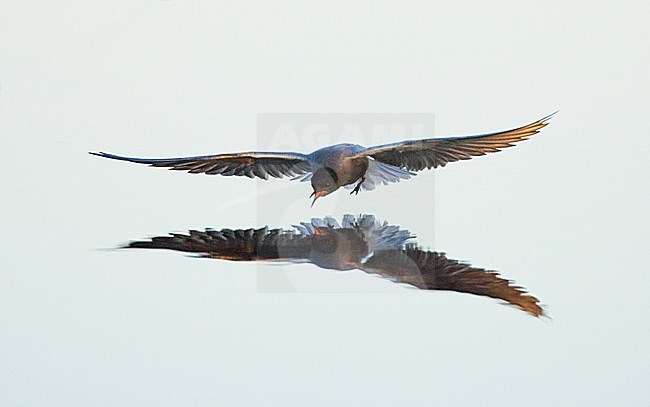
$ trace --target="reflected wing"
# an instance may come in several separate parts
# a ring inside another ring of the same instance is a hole
[[[362,269],[367,272],[380,275],[398,282],[410,284],[422,289],[455,291],[494,298],[503,300],[535,316],[540,316],[544,314],[538,299],[528,294],[525,289],[519,286],[513,285],[511,281],[499,277],[498,272],[474,267],[468,264],[455,260],[449,259],[442,253],[425,251],[412,246],[402,250],[390,250],[377,252],[363,265]]]
[[[380,162],[412,171],[443,167],[448,163],[461,160],[465,160],[488,153],[497,152],[527,138],[536,134],[546,126],[555,113],[525,126],[510,130],[494,133],[479,135],[407,141],[379,146],[371,147],[362,152],[359,156],[369,156]]]
[[[191,231],[187,234],[171,234],[167,236],[154,237],[146,241],[134,241],[127,244],[124,248],[166,249],[199,254],[203,257],[236,261],[300,261],[308,259],[311,248],[310,237],[299,235],[279,229],[258,229],[236,230],[225,229],[221,230]]]
[[[90,154],[112,159],[126,161],[158,167],[169,167],[173,170],[186,171],[193,173],[204,173],[209,175],[240,176],[255,177],[266,179],[270,176],[277,178],[288,176],[293,177],[311,172],[311,165],[306,156],[298,153],[269,153],[253,152],[177,158],[169,158],[153,159],[125,157],[102,152],[97,153],[91,152]]]

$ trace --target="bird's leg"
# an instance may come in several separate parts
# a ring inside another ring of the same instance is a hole
[[[361,186],[365,180],[365,177],[362,177],[355,187],[350,193],[351,195],[354,194],[358,194],[361,188]]]

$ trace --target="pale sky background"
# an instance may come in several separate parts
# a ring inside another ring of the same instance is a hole
[[[648,405],[650,376],[649,271],[650,136],[647,123],[650,102],[649,2],[383,2],[238,2],[176,1],[80,2],[0,1],[0,123],[2,260],[0,270],[0,404],[4,406],[419,405]],[[350,197],[344,191],[309,208],[309,185],[276,180],[283,194],[256,195],[271,183],[176,173],[90,157],[86,152],[99,150],[142,156],[174,156],[243,151],[259,147],[257,120],[260,113],[426,113],[435,115],[435,136],[490,132],[524,124],[557,110],[561,111],[540,135],[507,151],[423,174],[409,181]],[[132,239],[196,228],[286,227],[317,216],[368,213],[413,231],[423,244],[515,280],[544,302],[552,320],[539,320],[490,299],[446,292],[417,292],[357,272],[335,273],[306,265],[270,268],[188,258],[176,252],[102,251]],[[259,278],[274,280],[272,273],[311,293],[260,293]]]

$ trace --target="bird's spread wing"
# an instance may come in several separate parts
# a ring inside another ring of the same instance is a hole
[[[227,176],[246,176],[250,178],[258,177],[264,179],[271,177],[280,178],[285,176],[294,177],[310,172],[312,167],[306,155],[298,153],[253,152],[177,158],[168,158],[152,159],[125,157],[102,152],[97,153],[91,152],[90,154],[112,159],[126,161],[158,167],[168,167],[173,170],[188,171],[192,173],[203,173],[211,175],[217,174]]]
[[[149,240],[133,241],[122,247],[129,248],[164,249],[193,253],[203,257],[235,261],[278,261],[299,262],[308,260],[311,247],[310,237],[275,229],[262,228],[260,229],[232,230],[231,229],[198,231],[192,230],[185,234],[178,234],[174,233],[167,236],[154,237]]]
[[[421,289],[453,291],[500,299],[525,311],[535,316],[545,315],[538,299],[528,294],[524,288],[514,285],[512,281],[501,278],[498,272],[474,267],[460,261],[447,258],[443,253],[425,251],[413,246],[409,246],[403,250],[389,250],[377,252],[363,264],[362,269],[369,273],[376,274],[394,281],[409,284]]]
[[[362,152],[357,156],[367,156],[384,163],[411,171],[417,171],[445,166],[448,163],[463,160],[493,152],[497,152],[538,133],[542,128],[546,126],[555,113],[554,113],[537,121],[515,129],[488,134],[456,137],[424,139],[407,141],[371,147]]]

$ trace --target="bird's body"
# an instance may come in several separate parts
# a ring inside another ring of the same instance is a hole
[[[354,144],[338,144],[331,146],[322,148],[312,153],[308,156],[310,160],[325,168],[329,168],[334,171],[338,179],[338,183],[342,186],[350,185],[359,181],[367,171],[369,164],[369,158],[364,156],[358,156],[366,149],[362,146]]]
[[[488,153],[497,152],[538,133],[553,115],[549,115],[537,121],[515,129],[500,132],[478,135],[417,140],[411,140],[366,148],[355,144],[339,144],[322,148],[309,154],[290,152],[251,152],[189,157],[154,159],[125,157],[101,152],[92,154],[107,158],[190,172],[212,175],[257,177],[262,179],[288,177],[294,180],[311,181],[314,200],[331,193],[343,186],[354,186],[352,193],[358,193],[361,189],[372,190],[378,185],[398,182],[414,176],[416,171],[446,166],[450,162],[465,160]]]

